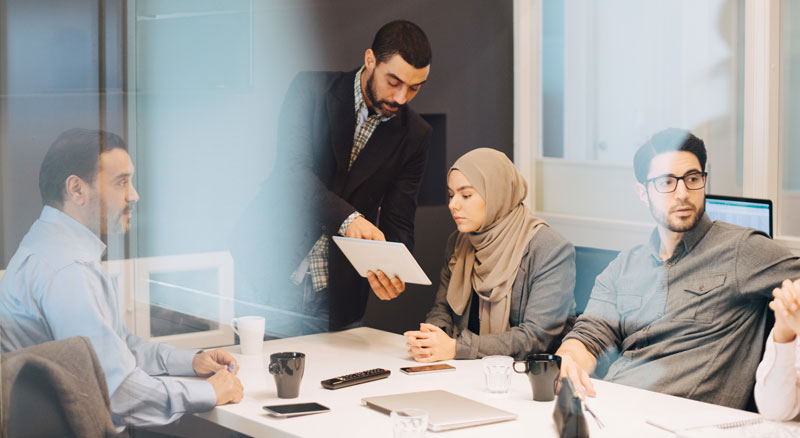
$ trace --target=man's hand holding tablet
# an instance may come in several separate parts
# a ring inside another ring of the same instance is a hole
[[[404,244],[395,242],[385,242],[383,236],[377,228],[373,231],[369,231],[369,227],[360,229],[368,234],[362,234],[380,237],[372,239],[364,239],[334,236],[333,240],[361,276],[367,278],[371,288],[377,297],[382,300],[390,300],[395,298],[406,289],[406,282],[430,285],[430,281]],[[348,234],[356,220],[348,228]],[[374,227],[368,221],[364,220],[369,226]]]
[[[383,232],[362,216],[358,216],[349,224],[345,232],[345,237],[351,238],[371,240],[382,241],[386,241]]]
[[[380,269],[376,271],[368,271],[367,278],[371,288],[377,297],[382,300],[390,300],[395,298],[405,290],[405,283],[396,276],[390,280]],[[380,230],[362,216],[359,216],[350,223],[345,232],[346,237],[351,238],[381,241],[385,241],[385,236]]]
[[[382,300],[390,300],[395,298],[405,290],[405,283],[396,276],[390,280],[381,270],[377,270],[376,272],[368,271],[367,278],[371,288],[377,297]]]

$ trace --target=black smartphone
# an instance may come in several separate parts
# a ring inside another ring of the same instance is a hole
[[[263,409],[272,416],[284,418],[296,416],[320,413],[329,412],[329,408],[318,403],[313,402],[311,403],[299,403],[293,404],[271,405],[263,406]]]
[[[428,365],[409,367],[404,367],[400,368],[400,371],[406,374],[412,375],[413,374],[419,374],[435,372],[442,371],[450,371],[455,370],[455,367],[447,364],[431,364],[433,365]]]

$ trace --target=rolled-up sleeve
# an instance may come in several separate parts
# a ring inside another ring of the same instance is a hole
[[[771,298],[772,289],[779,286],[784,279],[795,279],[800,278],[800,258],[794,255],[784,246],[776,243],[762,233],[755,230],[750,230],[743,234],[737,248],[735,268],[735,273],[737,284],[737,289],[742,295],[754,298]]]
[[[593,356],[597,358],[614,347],[619,347],[623,338],[620,326],[620,318],[616,306],[616,290],[612,279],[617,278],[620,267],[620,257],[612,261],[609,265],[597,278],[585,311],[577,320],[572,330],[565,336],[564,340],[575,339],[581,342]]]

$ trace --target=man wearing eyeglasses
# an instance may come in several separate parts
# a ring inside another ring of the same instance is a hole
[[[668,129],[656,134],[636,152],[634,163],[639,198],[647,205],[657,225],[648,243],[623,251],[597,278],[587,307],[557,352],[562,358],[561,373],[591,396],[597,395],[588,375],[608,365],[604,380],[736,408],[746,408],[755,380],[755,372],[761,356],[770,292],[785,279],[797,277],[800,272],[800,259],[759,231],[711,220],[704,214],[706,150],[703,141],[684,130]]]

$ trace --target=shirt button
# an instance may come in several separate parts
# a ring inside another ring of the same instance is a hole
[[[649,328],[649,326],[647,326],[643,328],[643,332],[647,332]]]
[[[704,287],[702,284],[699,288],[699,291],[704,291]]]

